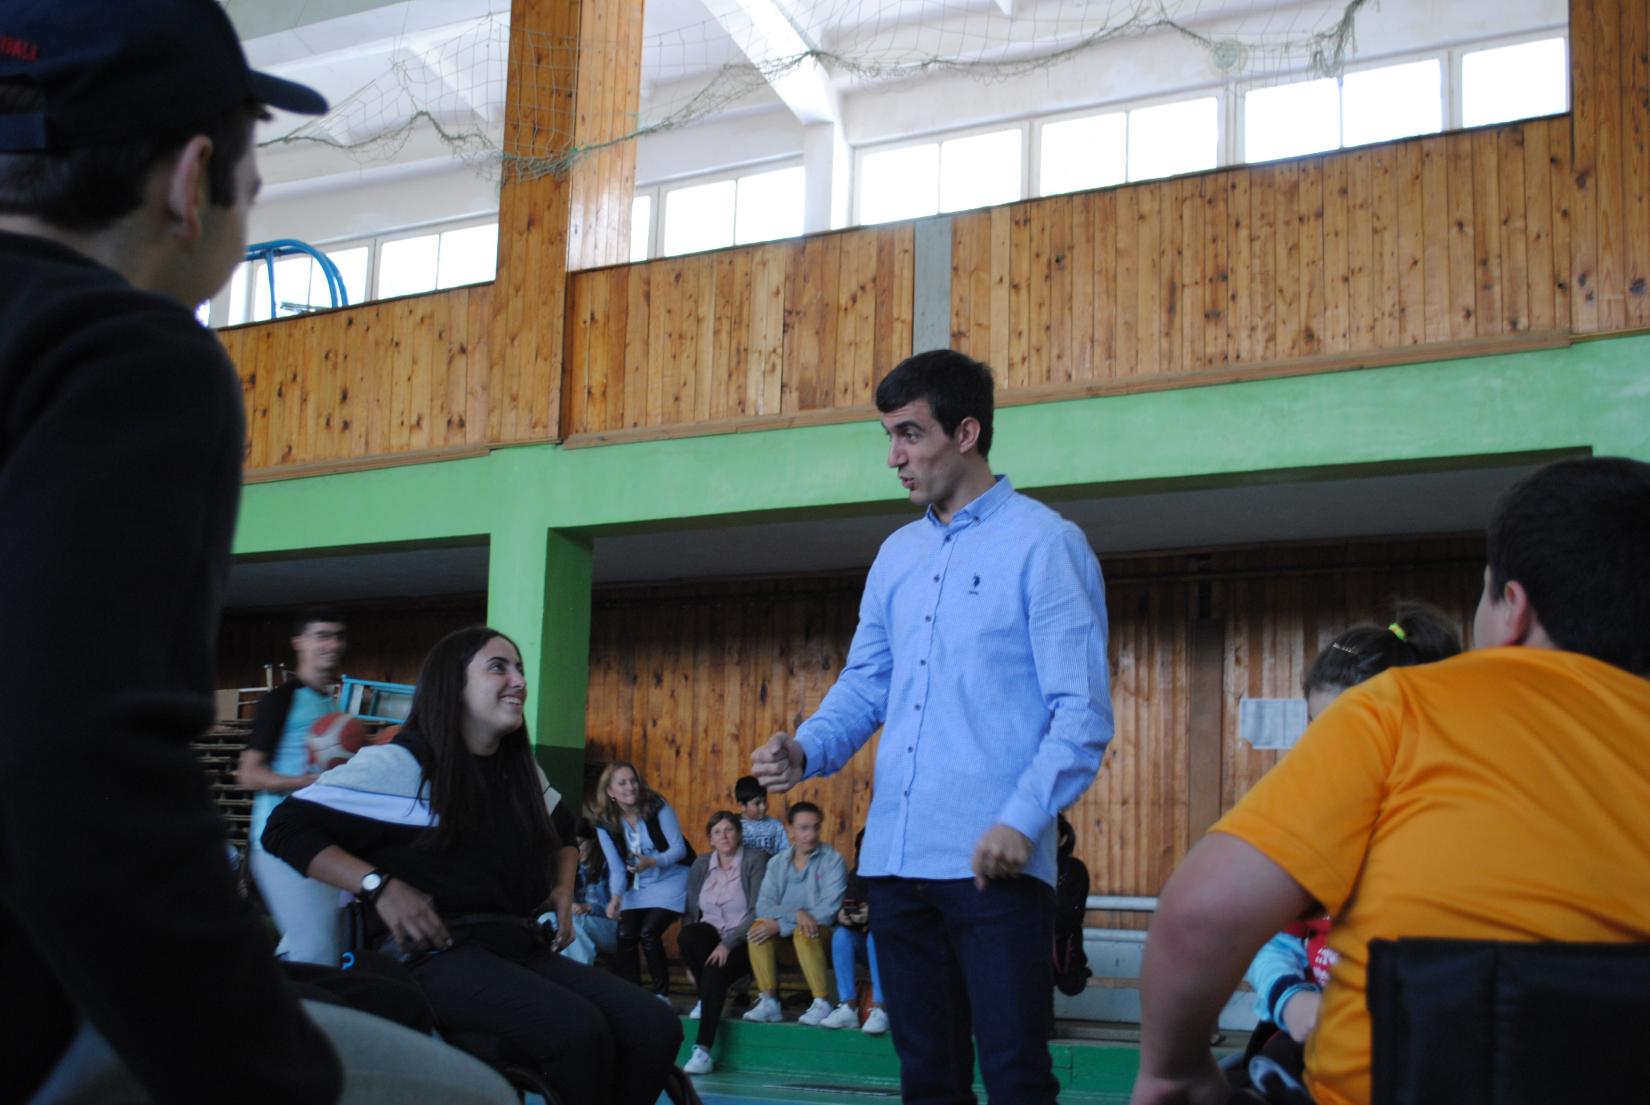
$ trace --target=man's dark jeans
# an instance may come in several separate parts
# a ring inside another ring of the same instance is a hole
[[[978,1041],[981,1070],[989,1101],[1006,1105],[1053,1105],[1058,1091],[1047,1043],[1054,908],[1053,889],[1033,877],[993,880],[980,892],[971,880],[867,879],[871,930],[874,935],[895,1048],[901,1063],[902,1098],[907,1105],[974,1105],[972,1038]]]

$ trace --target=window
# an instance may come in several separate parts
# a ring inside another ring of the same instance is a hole
[[[1196,99],[1140,108],[1129,112],[1128,174],[1129,181],[1152,179],[1215,168],[1219,154],[1219,99],[1209,96]]]
[[[1444,117],[1443,65],[1437,57],[1412,62],[1351,71],[1338,79],[1326,78],[1248,90],[1244,96],[1244,160],[1252,162],[1302,156],[1328,150],[1441,131]]]
[[[939,147],[938,142],[865,153],[860,166],[860,222],[868,224],[917,218],[937,213],[939,186]]]
[[[1443,129],[1442,65],[1438,58],[1429,58],[1422,61],[1346,73],[1341,82],[1342,145],[1350,146],[1393,140],[1420,134],[1436,133]]]
[[[1022,197],[1022,157],[1023,129],[1018,127],[940,142],[939,150],[939,210],[947,212],[964,210],[1015,201]]]
[[[1462,126],[1473,127],[1558,113],[1567,111],[1569,70],[1565,38],[1557,37],[1465,53],[1462,58],[1461,82],[1462,96]]]
[[[800,235],[803,229],[805,175],[801,165],[669,188],[664,192],[661,254],[675,255]]]
[[[650,256],[651,228],[653,198],[652,194],[644,194],[633,197],[630,236],[630,252],[629,259],[632,263],[644,261]]]
[[[388,298],[488,281],[496,275],[498,229],[496,222],[388,240],[379,246],[377,298]]]
[[[1252,162],[1294,157],[1340,147],[1340,110],[1338,81],[1332,79],[1321,79],[1250,90],[1244,94],[1245,160]]]
[[[1023,196],[1024,125],[933,142],[869,151],[861,156],[859,166],[859,222],[866,224],[924,217],[928,215],[1011,202]]]
[[[1039,191],[1044,196],[1120,184],[1127,180],[1128,116],[1125,111],[1044,123],[1040,128]]]

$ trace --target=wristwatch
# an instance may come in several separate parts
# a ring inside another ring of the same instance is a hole
[[[377,868],[365,874],[361,879],[359,896],[369,904],[373,903],[391,877]]]

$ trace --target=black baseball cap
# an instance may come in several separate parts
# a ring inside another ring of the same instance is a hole
[[[185,136],[248,101],[303,114],[321,114],[327,110],[326,100],[312,88],[250,69],[231,22],[217,0],[0,0],[0,81],[25,81],[42,95],[43,109],[32,113],[0,114],[0,152],[60,152],[152,137]]]

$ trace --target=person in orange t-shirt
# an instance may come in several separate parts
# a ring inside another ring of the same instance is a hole
[[[1623,942],[1650,940],[1650,835],[1639,830],[1650,796],[1650,577],[1650,465],[1617,457],[1561,461],[1520,480],[1498,504],[1489,532],[1485,587],[1473,625],[1476,651],[1428,666],[1393,669],[1345,693],[1310,727],[1300,743],[1190,853],[1163,890],[1143,961],[1141,1065],[1133,1105],[1224,1103],[1228,1089],[1208,1047],[1208,1030],[1254,952],[1275,930],[1321,906],[1336,918],[1328,944],[1338,957],[1306,1055],[1306,1085],[1320,1105],[1362,1105],[1369,1100],[1370,1030],[1364,990],[1369,940],[1404,937]]]

